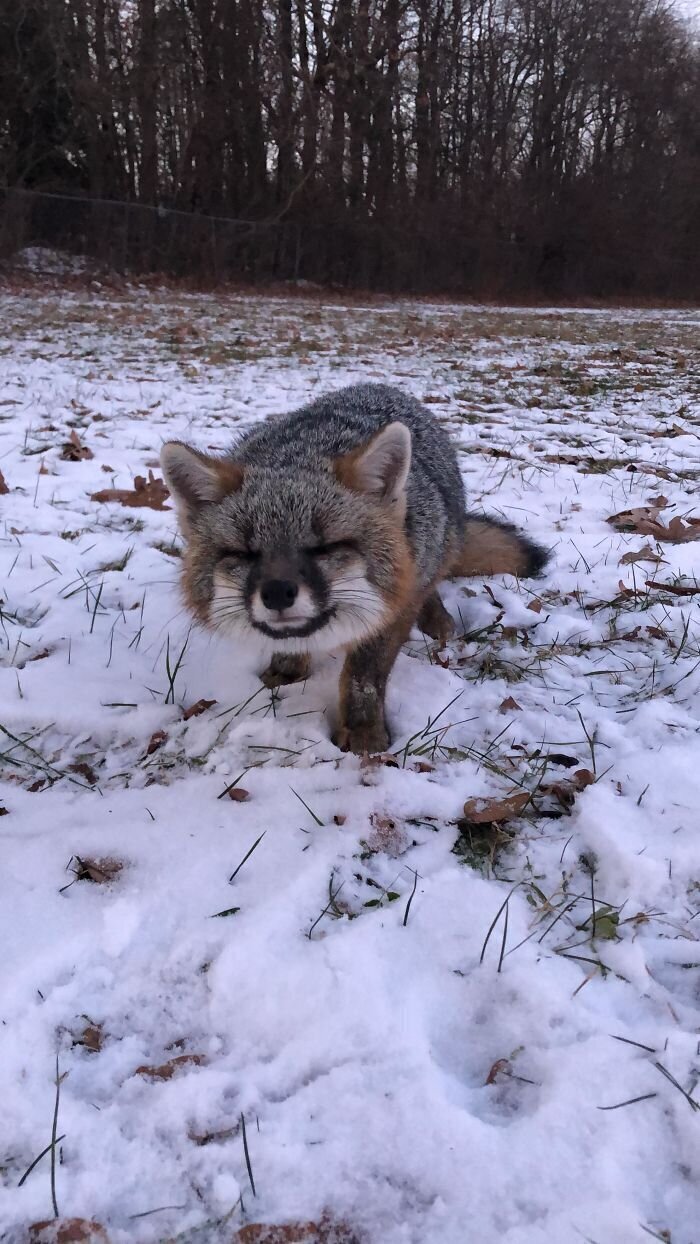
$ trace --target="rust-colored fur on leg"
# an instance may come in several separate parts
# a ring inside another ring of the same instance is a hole
[[[466,522],[464,543],[449,571],[451,577],[458,577],[476,575],[509,574],[525,577],[536,575],[546,562],[546,553],[515,528],[491,519],[469,516]]]
[[[412,613],[404,612],[395,619],[385,631],[362,644],[348,653],[340,678],[339,721],[333,740],[340,749],[358,754],[382,752],[389,745],[389,734],[385,720],[384,703],[387,680],[401,646],[409,635],[413,621]]]

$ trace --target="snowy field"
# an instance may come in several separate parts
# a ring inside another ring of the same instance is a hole
[[[0,1239],[15,1244],[43,1236],[29,1225],[59,1216],[94,1220],[113,1243],[368,1244],[699,1244],[700,1231],[700,715],[700,313],[494,310],[375,302],[67,289],[34,286],[0,294],[0,733],[0,932]],[[177,592],[180,539],[162,488],[133,484],[155,472],[160,442],[177,435],[216,450],[251,422],[358,379],[397,383],[427,402],[458,440],[471,504],[515,521],[553,550],[542,581],[469,580],[444,589],[459,635],[440,653],[416,632],[398,660],[387,696],[394,754],[366,764],[330,743],[339,662],[331,657],[304,685],[268,692],[249,656],[191,627]]]

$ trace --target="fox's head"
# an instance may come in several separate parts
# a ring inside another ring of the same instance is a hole
[[[233,634],[254,633],[276,649],[291,652],[334,649],[370,637],[400,610],[412,590],[412,571],[405,531],[406,485],[411,459],[411,435],[403,423],[390,424],[363,446],[337,459],[319,462],[318,469],[281,469],[236,462],[235,457],[213,458],[180,442],[167,442],[160,453],[163,474],[176,503],[187,546],[184,567],[185,589],[195,613],[208,625]]]

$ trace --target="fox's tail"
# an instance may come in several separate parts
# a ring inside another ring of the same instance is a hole
[[[548,552],[532,541],[514,526],[496,519],[471,515],[467,516],[463,545],[450,570],[451,576],[456,577],[477,575],[510,574],[525,577],[535,576],[542,570],[548,559]]]

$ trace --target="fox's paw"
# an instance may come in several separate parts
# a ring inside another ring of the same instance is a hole
[[[386,751],[390,741],[389,734],[383,722],[357,724],[353,726],[340,726],[333,734],[332,741],[341,751],[354,753],[358,755],[369,754],[374,754]]]
[[[456,629],[454,620],[446,609],[438,593],[434,591],[424,602],[417,619],[417,625],[420,630],[440,644],[443,647],[453,635]]]

